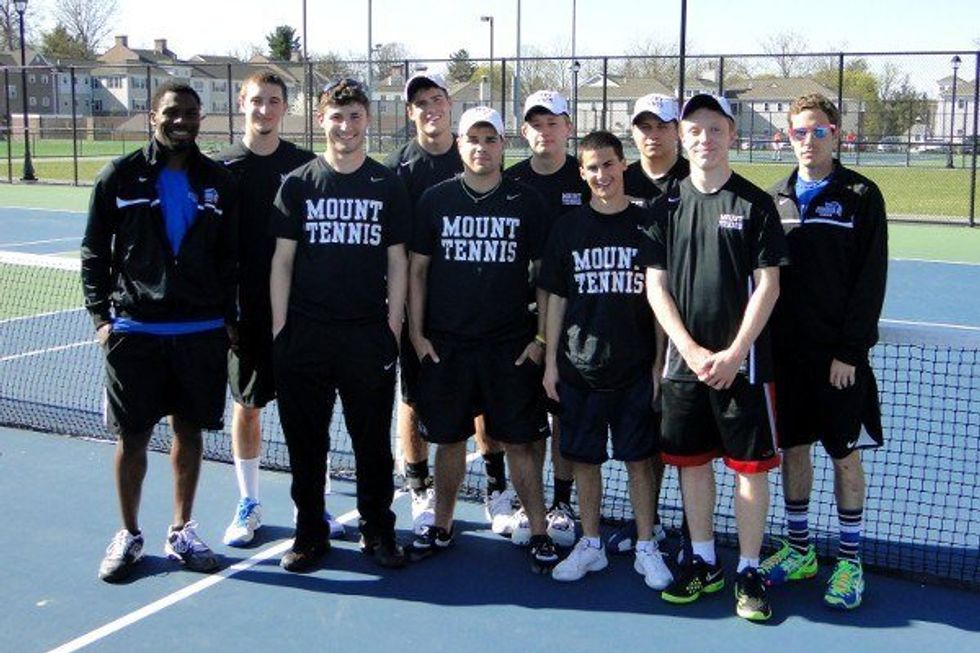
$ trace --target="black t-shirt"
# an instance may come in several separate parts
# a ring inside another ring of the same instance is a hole
[[[389,169],[369,158],[354,173],[342,174],[332,169],[321,156],[287,175],[276,198],[271,227],[273,236],[297,241],[289,303],[289,310],[322,322],[368,323],[387,319],[387,247],[406,242],[411,220],[411,205],[403,185]]]
[[[463,164],[458,149],[454,143],[447,152],[439,155],[431,154],[421,147],[416,139],[413,139],[391,154],[385,161],[385,165],[397,174],[404,184],[410,196],[413,206],[417,204],[423,193],[429,188],[462,172]]]
[[[541,258],[545,244],[548,209],[539,194],[529,187],[506,179],[493,191],[473,199],[474,191],[464,187],[461,178],[442,182],[424,193],[417,207],[411,245],[411,251],[430,257],[427,279],[425,330],[427,336],[469,341],[497,341],[519,337],[530,337],[534,328],[527,302],[529,283],[527,271],[531,262]]]
[[[551,210],[551,215],[555,219],[581,206],[588,206],[591,196],[588,185],[581,177],[577,160],[570,155],[566,155],[564,165],[557,171],[549,175],[540,175],[532,169],[530,157],[509,167],[504,173],[507,178],[526,184],[539,192]]]
[[[282,181],[289,173],[316,157],[312,152],[296,147],[293,143],[282,140],[274,153],[264,156],[255,154],[240,141],[216,155],[215,159],[223,164],[237,178],[239,191],[239,309],[243,319],[270,320],[269,291],[270,264],[275,247],[275,238],[270,235],[269,224],[275,198]]]
[[[645,297],[645,270],[653,264],[654,244],[641,230],[649,223],[649,212],[630,203],[624,211],[616,214],[602,214],[587,206],[576,209],[562,218],[562,228],[553,230],[549,239],[538,285],[549,292],[567,299],[557,360],[560,379],[565,382],[593,389],[613,389],[625,387],[644,374],[651,374],[655,351],[654,316]]]
[[[656,246],[654,267],[667,271],[670,291],[686,329],[697,343],[712,351],[720,351],[730,346],[738,332],[754,284],[753,271],[758,268],[788,265],[789,261],[787,244],[773,200],[767,193],[733,172],[730,178],[719,191],[709,194],[699,192],[688,178],[680,183],[676,193],[661,199],[653,206],[654,220],[648,232]],[[770,381],[772,372],[768,327],[765,327],[753,345],[742,369],[753,383]],[[688,367],[676,349],[668,343],[667,377],[676,380],[696,380],[696,376]]]
[[[652,179],[643,171],[641,161],[636,161],[630,164],[624,174],[624,187],[626,195],[637,198],[648,200],[653,200],[667,193],[673,188],[676,188],[680,181],[688,177],[690,173],[690,165],[687,159],[679,156],[675,163],[666,174],[656,180]]]

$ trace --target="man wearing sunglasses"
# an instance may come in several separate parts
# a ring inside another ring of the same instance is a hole
[[[441,75],[419,72],[407,81],[404,90],[407,117],[414,123],[417,136],[389,156],[385,163],[405,183],[414,207],[427,189],[462,172],[463,165],[452,129],[452,103],[445,80]],[[428,446],[418,433],[418,420],[415,408],[419,369],[419,363],[412,347],[406,323],[402,331],[400,360],[401,400],[398,407],[398,434],[405,462],[405,476],[412,500],[413,529],[417,535],[433,522],[435,515],[435,493],[428,463]],[[486,435],[482,416],[474,418],[475,440],[484,460],[487,480],[485,491],[486,514],[495,533],[506,534],[511,527],[514,498],[513,492],[508,491],[503,446]]]
[[[817,574],[818,563],[809,533],[808,508],[813,480],[811,445],[819,440],[833,462],[840,533],[838,559],[823,599],[827,606],[849,610],[860,606],[864,586],[860,547],[866,481],[859,450],[883,445],[883,437],[876,381],[867,356],[878,337],[877,326],[884,300],[887,265],[887,221],[883,197],[875,184],[833,159],[840,126],[840,112],[827,98],[813,93],[797,98],[789,108],[789,132],[798,168],[772,190],[789,243],[793,263],[782,279],[783,291],[773,317],[778,427],[784,452],[783,473],[788,539],[760,568],[769,585],[810,578]]]
[[[280,186],[269,225],[277,239],[270,276],[274,369],[280,416],[292,468],[291,494],[298,511],[294,544],[281,560],[283,569],[298,572],[312,569],[329,549],[328,527],[323,518],[326,459],[329,448],[329,426],[337,393],[340,397],[355,456],[362,551],[384,567],[399,567],[405,564],[404,552],[394,537],[395,516],[391,510],[393,463],[390,435],[399,334],[402,325],[407,289],[407,260],[406,247],[412,205],[402,184],[389,169],[367,157],[364,144],[370,114],[367,92],[356,80],[344,79],[327,86],[319,96],[317,118],[326,135],[325,153],[290,173]]]

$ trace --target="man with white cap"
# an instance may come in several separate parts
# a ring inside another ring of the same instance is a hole
[[[691,551],[674,583],[661,592],[663,600],[682,605],[724,588],[724,572],[715,555],[713,525],[716,492],[712,460],[719,456],[736,475],[735,508],[740,554],[735,590],[737,615],[758,622],[772,616],[766,588],[757,569],[769,502],[767,472],[779,465],[772,399],[772,358],[766,325],[779,292],[779,267],[788,264],[788,249],[776,208],[770,195],[732,171],[727,154],[736,137],[734,117],[726,99],[700,93],[687,101],[681,114],[681,139],[691,165],[691,173],[665,201],[657,203],[650,232],[656,251],[646,287],[650,304],[670,339],[662,386],[664,411],[660,448],[665,463],[679,466],[685,513],[691,534]]]
[[[406,81],[403,95],[406,105],[407,118],[415,124],[416,136],[388,157],[384,163],[405,183],[414,207],[427,189],[462,172],[463,166],[452,130],[452,103],[446,82],[442,75],[419,72]],[[428,447],[419,435],[414,405],[419,368],[418,360],[411,348],[407,322],[401,334],[400,366],[401,398],[398,409],[398,432],[405,464],[406,481],[412,497],[413,528],[417,535],[434,520],[434,492],[428,466]],[[508,491],[502,444],[486,438],[481,419],[477,418],[476,431],[477,444],[484,458],[487,473],[486,502],[488,517],[495,531],[502,532],[511,526],[513,493]]]
[[[465,169],[460,177],[440,183],[424,193],[417,206],[411,244],[409,313],[411,338],[421,366],[416,403],[420,435],[429,442],[437,444],[435,478],[435,519],[414,542],[412,554],[424,558],[453,544],[453,515],[456,497],[465,472],[466,441],[473,432],[472,415],[482,411],[488,434],[504,443],[515,487],[530,520],[530,550],[533,571],[547,572],[558,560],[554,545],[546,533],[542,478],[544,441],[549,432],[541,385],[543,353],[543,311],[535,322],[526,302],[530,291],[529,266],[537,271],[545,244],[548,211],[540,195],[531,188],[503,178],[504,126],[499,113],[488,107],[474,107],[460,117],[458,145]],[[545,306],[546,293],[537,292],[538,305]]]
[[[540,193],[551,210],[551,218],[555,221],[571,210],[588,204],[591,196],[588,185],[581,177],[577,160],[567,152],[569,139],[572,135],[573,128],[566,99],[557,91],[541,90],[529,95],[524,104],[524,121],[520,130],[533,154],[504,171],[507,178],[529,185]],[[560,428],[557,404],[549,401],[547,406],[552,418],[551,458],[554,472],[554,497],[547,515],[548,533],[558,546],[571,547],[575,541],[575,517],[571,507],[571,496],[573,485],[573,472],[571,464],[562,457],[559,450]],[[530,527],[525,513],[519,510],[514,519],[514,528],[517,532],[513,539],[517,543],[527,540],[524,532]]]
[[[628,166],[623,178],[626,195],[636,199],[650,202],[676,188],[680,181],[689,175],[690,165],[686,158],[680,157],[678,126],[679,115],[678,104],[674,98],[653,93],[640,97],[635,103],[631,121],[632,136],[640,157]],[[612,534],[607,541],[607,550],[612,554],[625,553],[633,550],[637,537],[635,520],[630,519]],[[664,465],[658,456],[653,461],[654,513],[654,536],[657,541],[663,541],[666,535],[659,516],[659,499],[663,481]],[[657,329],[658,348],[655,368],[660,371],[663,367],[664,339],[658,324]],[[659,387],[655,393],[654,406],[659,410]]]

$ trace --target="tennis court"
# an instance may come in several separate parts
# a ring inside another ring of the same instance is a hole
[[[569,587],[528,574],[524,552],[488,533],[478,504],[461,504],[465,532],[454,552],[398,573],[380,572],[358,554],[354,540],[337,546],[323,570],[304,578],[288,575],[275,566],[292,529],[287,474],[264,472],[263,491],[267,514],[263,544],[246,552],[220,547],[220,535],[237,498],[232,466],[209,462],[203,476],[196,509],[203,536],[234,565],[213,580],[176,572],[160,557],[145,561],[141,580],[115,589],[95,580],[95,568],[117,520],[110,473],[112,448],[89,440],[3,429],[0,486],[10,505],[7,568],[0,646],[4,650],[48,650],[129,615],[146,616],[90,642],[94,650],[158,650],[164,644],[231,648],[346,646],[378,651],[407,645],[436,650],[494,650],[513,644],[532,649],[588,650],[610,645],[705,645],[745,651],[795,641],[826,649],[842,640],[864,649],[902,651],[942,644],[968,650],[979,647],[980,570],[980,479],[980,362],[978,358],[980,265],[959,255],[942,262],[933,250],[914,248],[942,231],[953,244],[978,236],[968,229],[909,227],[891,265],[882,344],[874,356],[884,394],[889,447],[868,456],[871,469],[865,558],[876,570],[973,588],[973,592],[873,575],[866,604],[856,615],[836,615],[821,608],[821,582],[774,591],[775,628],[753,628],[734,616],[730,597],[707,599],[685,609],[667,606],[641,584],[627,559],[613,562],[610,571]],[[24,195],[0,202],[0,283],[0,423],[77,436],[102,436],[100,395],[101,361],[81,299],[76,252],[84,224],[83,203],[39,189],[29,204]],[[143,502],[149,554],[158,554],[153,525],[167,522],[170,503],[167,457],[153,454]],[[832,484],[822,452],[819,457],[814,528],[822,554],[829,553],[837,522],[830,509]],[[609,465],[604,515],[623,518],[628,510],[621,471]],[[266,465],[282,468],[287,460],[273,411],[265,411]],[[339,477],[350,476],[349,444],[335,419],[333,466]],[[721,487],[720,540],[732,541],[731,488]],[[348,513],[353,507],[352,486],[338,480],[330,504],[335,513]],[[670,527],[680,522],[675,478],[665,487],[665,519]],[[228,459],[227,433],[208,434],[208,456]],[[774,474],[773,530],[782,532],[781,500]],[[483,478],[476,463],[466,476],[469,492],[477,494]],[[395,500],[400,526],[411,523],[406,498]],[[159,428],[155,446],[167,448],[166,432]],[[930,452],[928,464],[919,466],[923,450]]]

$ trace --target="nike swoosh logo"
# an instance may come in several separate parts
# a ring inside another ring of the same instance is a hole
[[[411,165],[411,161],[403,161],[405,162],[401,162],[400,165],[402,167],[407,167]]]
[[[384,371],[388,371],[392,369],[396,363],[396,361],[392,361],[392,362],[384,366]]]
[[[371,177],[370,180],[373,183],[384,181],[385,178],[384,177],[380,177],[376,178],[377,177]]]
[[[680,201],[680,198],[678,197],[669,197],[667,201],[669,202],[667,203],[676,203]]]
[[[779,204],[782,205],[790,201],[789,198],[784,197],[779,199]]]
[[[522,195],[519,193],[517,194],[511,195],[507,195],[506,198],[508,201],[513,200],[520,197]]]
[[[138,181],[141,183],[145,182],[149,179],[146,177],[138,177]]]
[[[237,157],[239,158],[235,158],[228,160],[227,159],[224,163],[225,166],[228,166],[238,162],[242,161],[246,158],[244,157]]]

